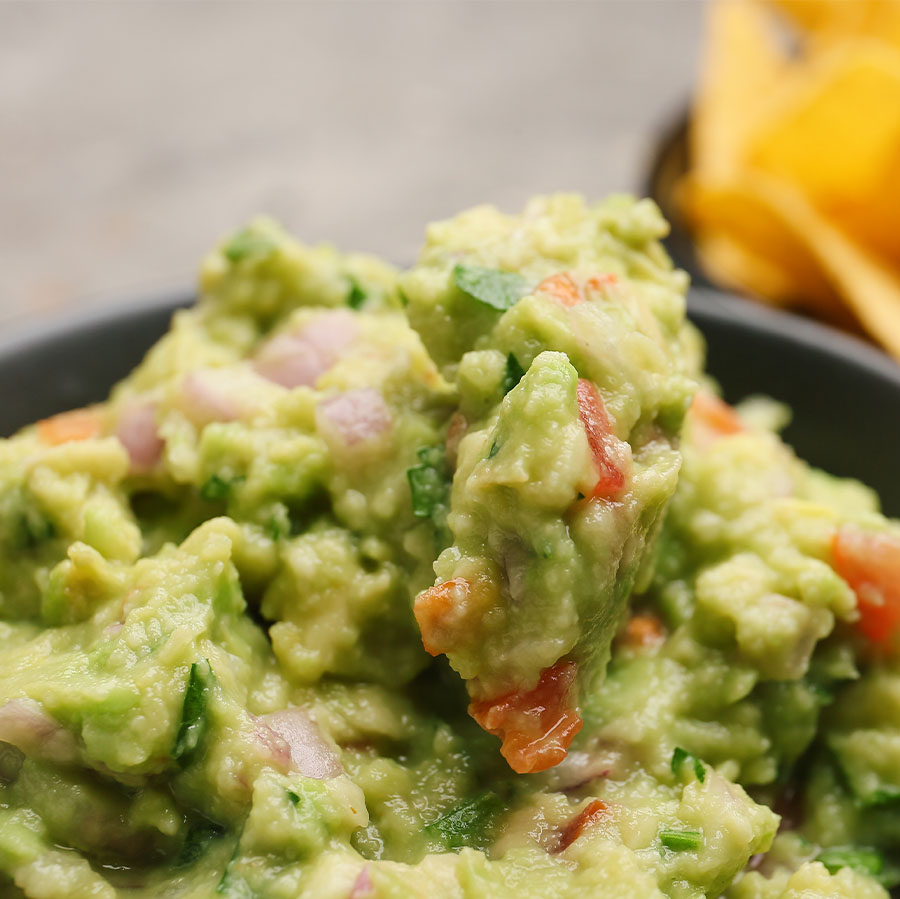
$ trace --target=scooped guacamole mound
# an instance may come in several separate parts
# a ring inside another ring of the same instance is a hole
[[[456,464],[448,521],[453,540],[436,563],[437,585],[417,598],[416,614],[428,652],[445,653],[468,685],[475,720],[503,740],[503,754],[517,772],[539,771],[558,763],[581,726],[580,705],[603,678],[612,640],[631,590],[642,582],[665,506],[675,487],[679,470],[678,431],[695,386],[694,338],[684,321],[684,274],[674,271],[656,240],[667,230],[654,205],[618,198],[590,208],[578,198],[561,196],[532,202],[520,216],[508,217],[491,208],[476,209],[431,229],[420,264],[400,278],[411,321],[460,389],[460,409],[450,427]]]
[[[296,899],[583,897],[699,899],[883,899],[900,880],[900,526],[883,518],[867,488],[809,469],[776,435],[784,410],[763,400],[727,407],[708,383],[695,395],[703,346],[684,321],[683,282],[655,241],[664,226],[653,205],[619,198],[591,208],[573,197],[538,199],[518,218],[481,208],[431,229],[421,264],[401,275],[374,259],[301,245],[269,220],[258,220],[217,248],[203,265],[199,304],[174,315],[171,329],[105,403],[52,417],[0,443],[0,895],[36,899]]]

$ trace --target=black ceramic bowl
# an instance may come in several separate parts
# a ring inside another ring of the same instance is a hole
[[[710,289],[694,288],[689,297],[689,314],[708,339],[708,369],[722,383],[726,397],[733,402],[751,394],[767,394],[792,406],[795,416],[785,436],[803,458],[832,473],[857,477],[879,491],[886,512],[900,517],[900,366],[870,346],[821,325],[741,301]],[[68,318],[0,338],[0,435],[7,435],[35,419],[102,399],[112,384],[128,372],[166,328],[173,309],[191,302],[191,293],[163,296],[139,305]]]

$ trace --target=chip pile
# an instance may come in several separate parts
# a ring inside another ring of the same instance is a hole
[[[677,200],[692,231],[703,266],[718,283],[750,293],[774,305],[799,307],[835,324],[866,332],[900,359],[900,1],[881,0],[719,0],[710,10],[706,51],[693,112],[690,137],[691,168],[678,186]]]

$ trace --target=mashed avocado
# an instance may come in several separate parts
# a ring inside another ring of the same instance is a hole
[[[197,306],[176,313],[170,330],[103,404],[49,418],[0,443],[0,895],[36,899],[142,897],[605,897],[875,899],[900,880],[900,527],[882,517],[870,490],[807,467],[777,436],[785,411],[768,400],[725,406],[702,372],[702,342],[684,318],[685,283],[657,242],[666,227],[652,203],[617,197],[592,206],[571,195],[534,199],[518,217],[482,207],[430,227],[420,261],[402,274],[374,259],[305,246],[262,218],[224,242],[203,264]]]

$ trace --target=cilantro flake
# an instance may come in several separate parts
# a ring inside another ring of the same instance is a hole
[[[261,257],[269,255],[277,246],[275,242],[267,236],[251,229],[246,229],[235,234],[225,246],[222,251],[225,257],[231,262],[236,263],[250,257]]]
[[[487,791],[464,800],[435,820],[425,826],[426,833],[438,839],[448,848],[454,849],[469,846],[480,849],[487,844],[488,833],[498,814],[504,810],[505,804],[501,797],[492,791]]]
[[[700,831],[692,830],[677,830],[665,829],[659,832],[659,838],[662,845],[671,850],[676,851],[688,851],[696,849],[702,845],[703,839],[702,835]]]
[[[347,297],[347,305],[354,310],[359,310],[367,299],[368,295],[357,279],[352,275],[347,276],[350,285]]]
[[[503,382],[503,393],[505,395],[517,385],[526,372],[521,366],[513,353],[509,353],[507,357],[504,377]]]
[[[521,274],[483,267],[456,265],[452,272],[453,282],[458,289],[471,298],[498,311],[504,311],[510,308],[529,293],[529,283]]]
[[[698,781],[702,783],[705,781],[706,771],[704,764],[701,760],[688,751],[680,747],[676,747],[673,753],[671,764],[671,770],[676,777],[680,777],[683,766],[686,761],[691,761],[693,766],[694,773]]]
[[[215,677],[208,660],[192,663],[185,692],[180,725],[172,751],[173,758],[184,762],[198,746],[206,730],[207,693]]]

